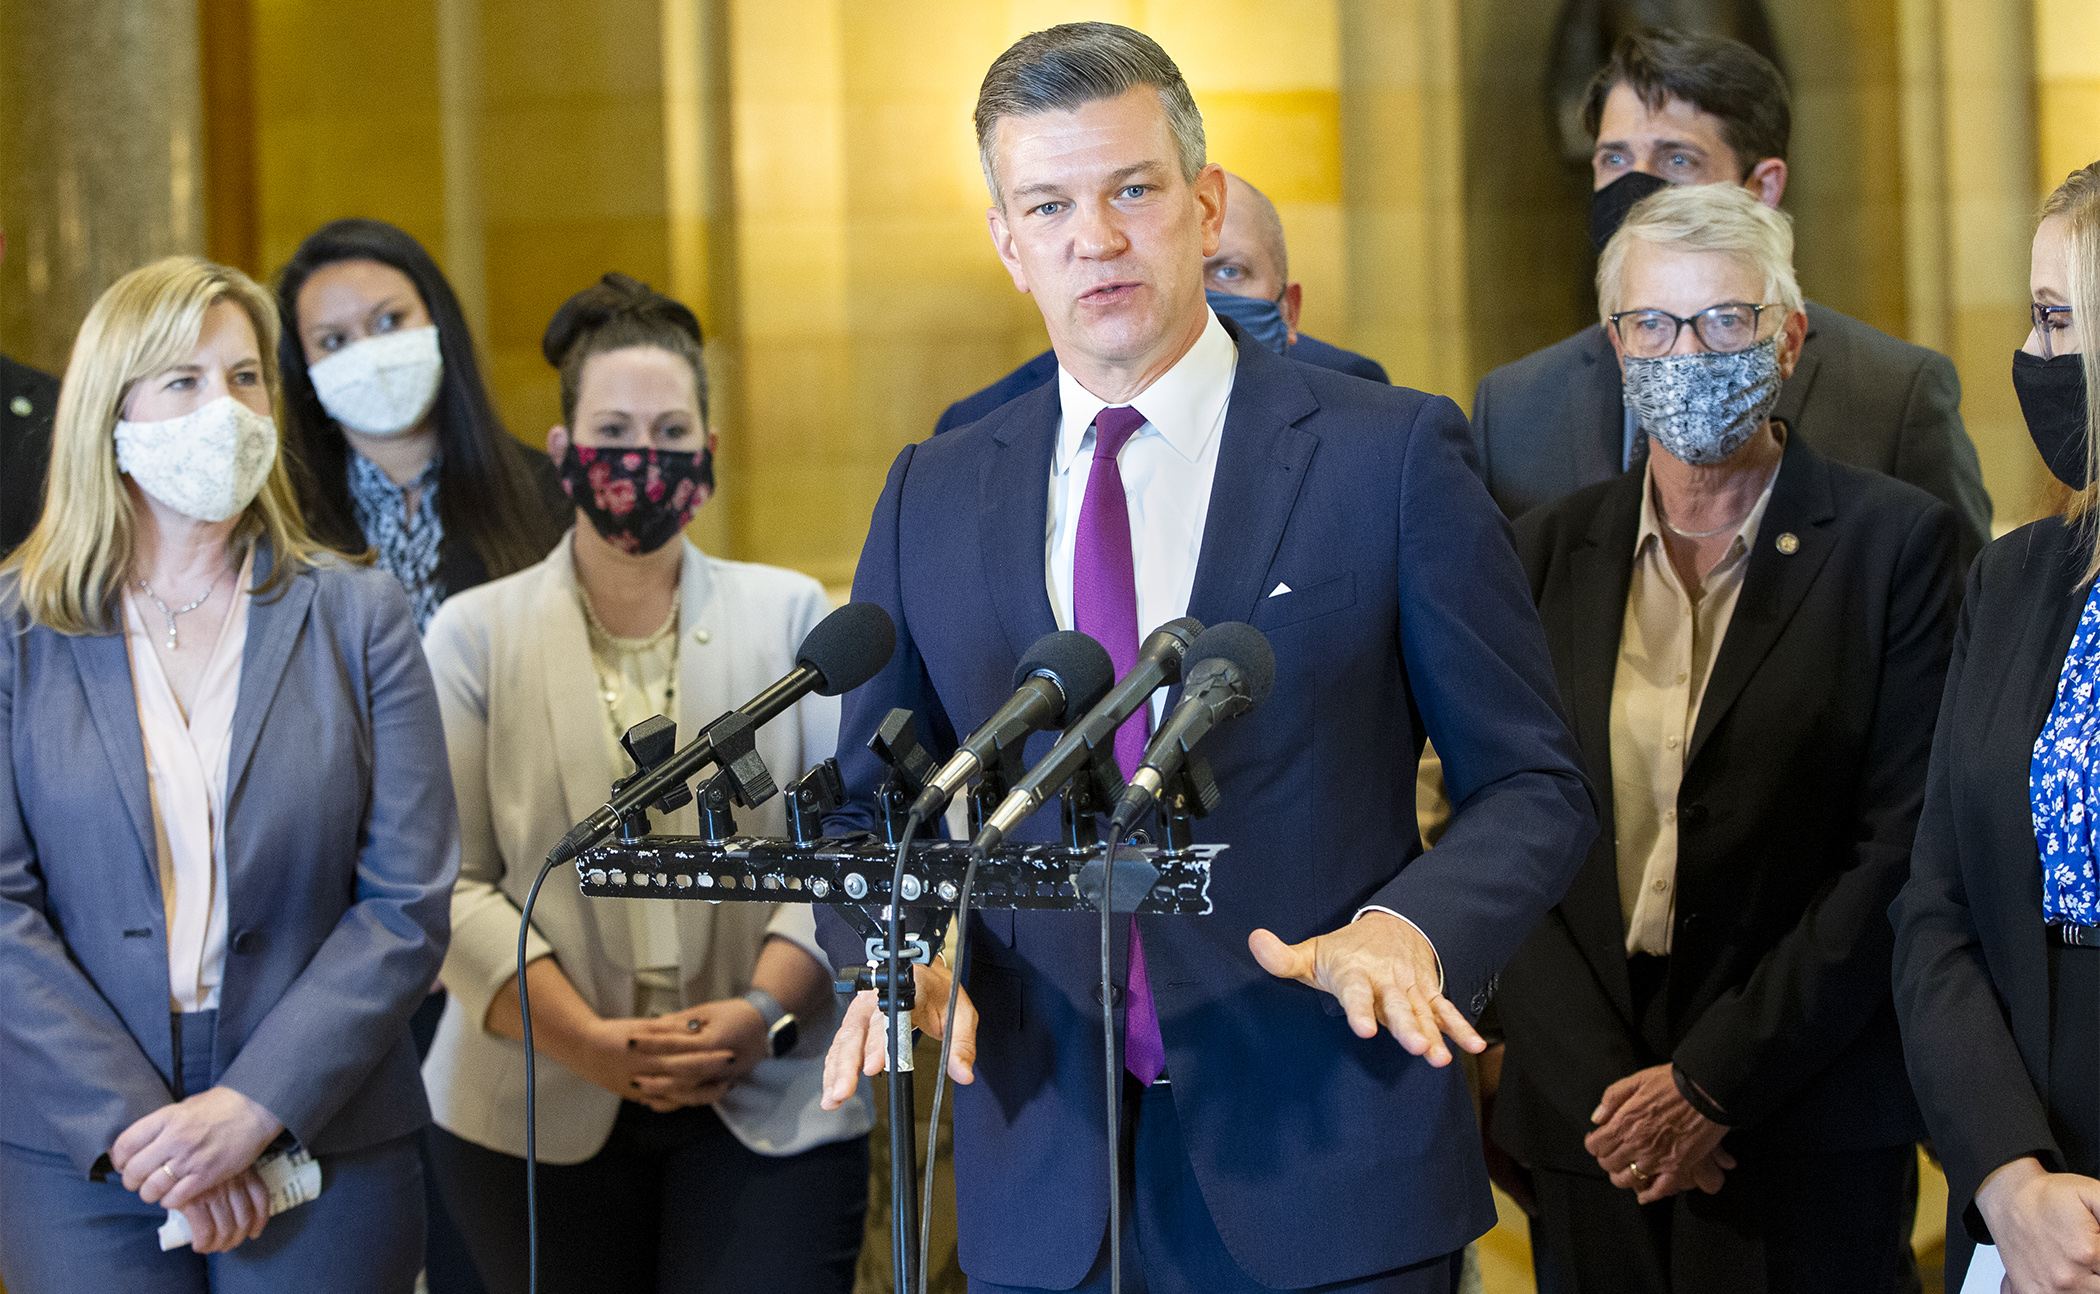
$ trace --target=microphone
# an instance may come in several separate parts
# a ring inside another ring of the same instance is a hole
[[[1039,730],[1062,727],[1069,718],[1089,711],[1114,683],[1114,666],[1105,648],[1085,633],[1069,630],[1053,632],[1037,640],[1015,669],[1015,694],[934,774],[910,809],[923,823],[939,815],[960,788],[1007,749]]]
[[[1181,699],[1147,746],[1142,765],[1132,774],[1112,818],[1112,837],[1118,837],[1157,801],[1166,782],[1184,765],[1194,747],[1220,722],[1251,711],[1265,701],[1276,681],[1273,649],[1262,632],[1243,622],[1227,622],[1207,629],[1188,650],[1195,663],[1187,669]]]
[[[888,613],[875,603],[854,601],[834,611],[810,631],[798,649],[796,668],[723,719],[742,716],[746,730],[764,724],[810,693],[832,697],[863,685],[887,664],[895,648],[895,627]],[[711,726],[693,741],[635,779],[603,806],[570,830],[550,852],[549,863],[558,865],[572,860],[613,833],[625,816],[674,792],[716,758]]]
[[[1153,692],[1180,679],[1182,659],[1204,629],[1200,621],[1184,616],[1155,629],[1142,643],[1136,664],[1078,723],[1068,728],[1045,758],[1022,778],[986,823],[972,845],[975,850],[988,851],[1038,809],[1102,747],[1111,747],[1117,728],[1143,705]]]

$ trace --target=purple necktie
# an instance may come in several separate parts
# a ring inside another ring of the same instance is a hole
[[[1147,420],[1138,410],[1127,406],[1102,408],[1095,420],[1096,443],[1077,529],[1073,571],[1074,626],[1106,647],[1119,678],[1136,666],[1139,649],[1135,578],[1128,505],[1118,462],[1119,451]],[[1140,935],[1133,916],[1131,923],[1125,1035],[1126,1069],[1145,1086],[1154,1082],[1165,1070],[1164,1046],[1146,968]],[[1114,749],[1117,764],[1126,780],[1141,764],[1149,728],[1150,708],[1145,706],[1116,732]]]

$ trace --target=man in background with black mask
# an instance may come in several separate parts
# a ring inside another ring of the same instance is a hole
[[[1298,333],[1302,284],[1289,280],[1286,242],[1280,215],[1267,197],[1242,178],[1227,172],[1227,211],[1218,252],[1204,262],[1206,297],[1214,312],[1275,352],[1308,363],[1390,385],[1386,371],[1375,360]],[[1057,370],[1054,354],[1047,350],[996,383],[948,407],[935,426],[935,435],[972,422],[1031,390],[1054,381]]]
[[[40,515],[52,421],[60,385],[58,379],[0,354],[0,556],[12,550],[30,533]],[[5,232],[0,230],[0,257],[5,255]]]
[[[1596,140],[1591,233],[1600,250],[1637,201],[1670,184],[1740,183],[1768,206],[1778,207],[1788,178],[1789,94],[1777,68],[1746,45],[1723,38],[1648,32],[1624,37],[1593,82],[1584,111],[1585,125]],[[1959,523],[1958,559],[1963,569],[1990,536],[1991,508],[1975,450],[1959,418],[1959,381],[1949,359],[1810,301],[1807,339],[1795,374],[1785,383],[1774,415],[1825,457],[1886,473],[1925,489],[1955,507]],[[1510,517],[1638,465],[1647,445],[1622,402],[1619,370],[1603,327],[1595,324],[1561,342],[1490,372],[1476,390],[1472,426],[1484,478],[1495,501]]]

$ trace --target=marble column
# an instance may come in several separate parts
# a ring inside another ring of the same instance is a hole
[[[193,0],[132,0],[116,5],[83,5],[67,0],[0,0],[0,228],[7,235],[6,258],[0,265],[0,350],[53,373],[62,369],[81,320],[101,292],[124,273],[161,256],[204,250],[203,157],[197,2]]]

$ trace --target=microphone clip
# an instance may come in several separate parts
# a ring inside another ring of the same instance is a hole
[[[867,743],[868,747],[887,767],[888,774],[879,791],[887,840],[893,846],[901,839],[911,804],[917,799],[936,769],[935,761],[917,736],[914,712],[900,707],[891,709]]]
[[[1112,812],[1123,793],[1124,783],[1114,757],[1113,737],[1091,753],[1086,762],[1060,792],[1060,814],[1063,843],[1071,848],[1090,849],[1099,843],[1098,821]]]
[[[719,770],[702,785],[700,795],[703,833],[711,840],[729,839],[738,832],[731,805],[754,809],[776,795],[778,789],[754,744],[758,724],[740,711],[730,711],[706,729]]]
[[[672,755],[676,748],[676,724],[664,715],[655,715],[633,726],[620,736],[620,742],[636,769],[632,774],[615,782],[611,788],[616,799],[627,787],[648,774]],[[636,807],[620,820],[619,833],[622,840],[631,843],[649,835],[648,809],[669,814],[693,799],[691,789],[682,782],[651,805]]]
[[[969,793],[967,804],[967,821],[969,837],[973,838],[983,830],[986,822],[1008,795],[1013,785],[1025,775],[1022,743],[1016,742],[1000,747],[994,762],[981,769],[978,781]]]

